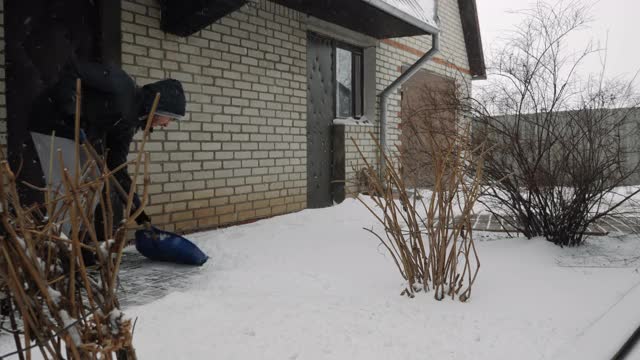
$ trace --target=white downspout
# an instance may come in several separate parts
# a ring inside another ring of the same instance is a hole
[[[439,32],[437,32],[432,34],[432,48],[419,59],[386,88],[380,93],[380,131],[379,138],[382,151],[386,151],[387,143],[387,123],[388,101],[388,97],[400,87],[405,82],[420,70],[424,64],[439,52],[440,48],[440,43]],[[383,170],[385,167],[385,157],[381,153],[379,172],[382,178]]]

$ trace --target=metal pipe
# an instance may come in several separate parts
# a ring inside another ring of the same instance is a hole
[[[405,82],[409,79],[421,69],[423,65],[439,52],[440,48],[440,38],[439,31],[432,34],[432,48],[420,58],[387,87],[380,94],[380,130],[379,139],[382,151],[385,151],[387,144],[387,128],[388,97],[395,91]],[[381,175],[385,166],[385,158],[381,153],[379,172]]]
[[[622,360],[626,359],[640,339],[640,327],[638,327],[627,340],[613,357],[612,360]]]

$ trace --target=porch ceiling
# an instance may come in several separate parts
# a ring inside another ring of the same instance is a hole
[[[379,39],[430,34],[438,31],[434,26],[425,22],[422,14],[410,14],[402,8],[416,8],[416,0],[395,0],[407,6],[399,7],[386,0],[316,0],[312,1],[304,0],[273,0],[274,2],[288,7],[309,15]],[[419,4],[416,10],[420,11]]]
[[[430,0],[276,0],[271,1],[315,17],[379,39],[388,38],[432,34],[438,31],[433,20],[432,9],[424,9],[420,3],[433,5]],[[180,36],[188,36],[204,28],[217,20],[238,9],[251,0],[160,0],[162,12],[161,26],[163,31]]]

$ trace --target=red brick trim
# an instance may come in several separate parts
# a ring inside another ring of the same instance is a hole
[[[420,57],[426,53],[424,52],[409,46],[393,40],[387,39],[383,39],[382,42],[388,45],[407,52]],[[471,71],[468,69],[460,67],[450,62],[438,57],[434,57],[430,60],[436,63],[456,70],[466,74],[471,75]]]
[[[393,40],[387,39],[382,39],[381,41],[386,44],[396,48],[413,54],[417,56],[421,56],[424,55],[424,52],[401,43]]]

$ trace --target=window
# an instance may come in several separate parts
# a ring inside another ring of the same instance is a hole
[[[335,73],[336,79],[335,80],[336,87],[335,91],[336,97],[336,117],[343,118],[353,117],[354,118],[360,118],[363,114],[363,57],[361,49],[338,43],[335,47],[335,59],[336,69]]]

